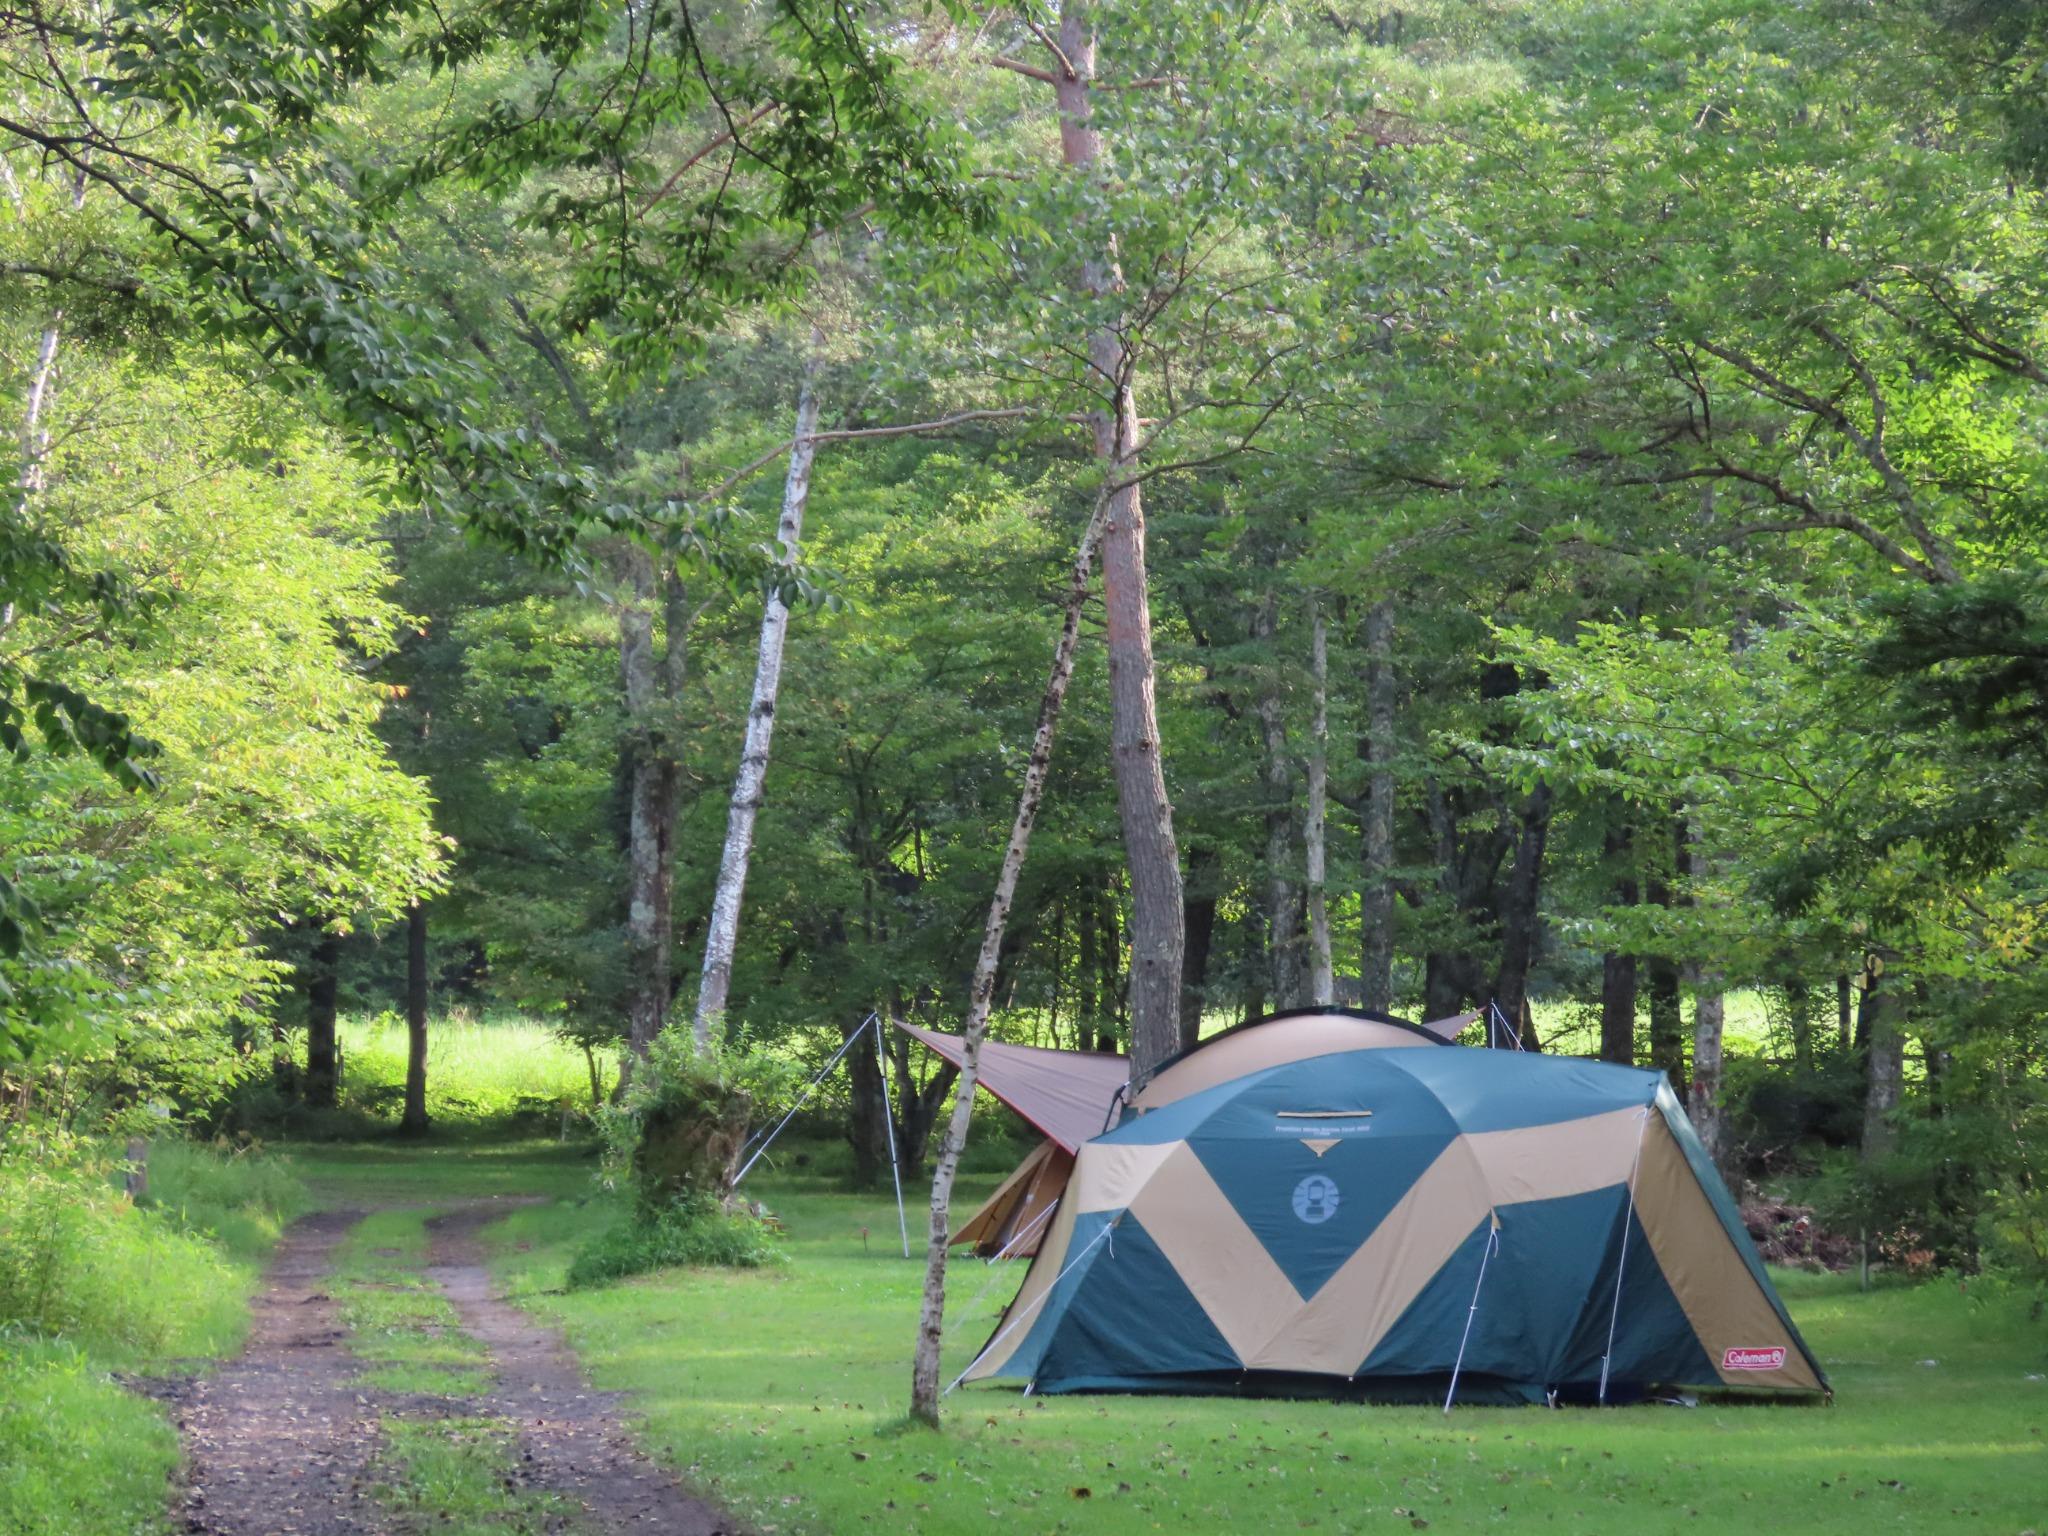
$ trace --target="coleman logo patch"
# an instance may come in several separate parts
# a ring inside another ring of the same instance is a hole
[[[1783,1368],[1787,1350],[1782,1346],[1767,1347],[1735,1347],[1725,1350],[1722,1361],[1723,1371],[1774,1371]]]
[[[1335,1181],[1322,1174],[1311,1174],[1300,1181],[1293,1192],[1292,1207],[1297,1218],[1308,1225],[1321,1224],[1335,1215],[1340,1203],[1340,1193]]]

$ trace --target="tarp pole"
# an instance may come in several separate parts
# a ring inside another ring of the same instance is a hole
[[[1450,1414],[1457,1383],[1475,1317],[1481,1290],[1491,1256],[1497,1251],[1500,1227],[1497,1211],[1490,1211],[1490,1229],[1486,1246],[1483,1250],[1481,1263],[1459,1348],[1449,1382],[1444,1407],[1444,1414]]]
[[[874,1032],[878,1055],[884,1125],[889,1147],[892,1177],[898,1209],[903,1258],[911,1258],[907,1234],[907,1220],[900,1180],[897,1143],[888,1079],[888,1052],[879,1012],[869,1015]]]
[[[1652,1108],[1646,1105],[1640,1113],[1638,1142],[1628,1184],[1628,1198],[1625,1213],[1606,1351],[1603,1355],[1598,1400],[1602,1404],[1606,1402],[1612,1352],[1618,1324],[1619,1307],[1629,1234],[1631,1229],[1643,1138]]]
[[[807,1085],[795,1104],[767,1135],[758,1148],[734,1177],[733,1184],[735,1188],[801,1108],[824,1079],[852,1047],[876,1016],[871,1013]]]

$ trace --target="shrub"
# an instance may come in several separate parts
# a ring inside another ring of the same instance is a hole
[[[687,1031],[677,1029],[657,1035],[646,1059],[637,1064],[623,1100],[595,1116],[605,1147],[604,1182],[614,1188],[629,1170],[642,1222],[663,1216],[678,1202],[706,1196],[723,1201],[737,1172],[754,1109],[791,1098],[798,1071],[789,1060],[741,1042],[699,1052]]]
[[[166,1140],[152,1150],[152,1200],[139,1209],[113,1187],[106,1161],[35,1162],[22,1158],[0,1162],[0,1329],[69,1342],[92,1352],[117,1356],[214,1354],[233,1347],[245,1320],[242,1298],[261,1258],[300,1197],[290,1170],[256,1153],[227,1154]]]
[[[577,1252],[568,1270],[567,1283],[572,1290],[593,1287],[662,1268],[685,1266],[752,1268],[785,1261],[771,1227],[750,1211],[728,1211],[714,1196],[692,1195],[655,1214],[641,1214],[594,1237]]]

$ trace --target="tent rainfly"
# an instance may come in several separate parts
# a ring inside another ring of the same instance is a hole
[[[955,1228],[950,1245],[971,1245],[979,1257],[1027,1257],[1037,1254],[1051,1208],[1068,1181],[1079,1145],[1108,1129],[1128,1080],[1128,1060],[1117,1054],[1058,1050],[985,1041],[979,1068],[980,1086],[1039,1130],[1046,1138],[979,1208]],[[1291,1034],[1288,1041],[1296,1050],[1315,1051],[1430,1044],[1413,1026],[1373,1014],[1316,1012],[1323,1025]],[[959,1036],[897,1022],[896,1026],[956,1066],[964,1059],[964,1043]],[[1226,1072],[1245,1047],[1239,1037],[1249,1024],[1208,1041],[1204,1067]],[[1482,1018],[1476,1011],[1423,1024],[1420,1029],[1437,1040],[1449,1041]],[[1141,1102],[1156,1103],[1156,1085]]]
[[[1156,1073],[1115,1128],[1082,1144],[1022,1288],[964,1379],[1019,1378],[1041,1392],[1086,1390],[1279,1393],[1504,1402],[1628,1400],[1662,1387],[1756,1387],[1784,1393],[1826,1393],[1826,1378],[1789,1319],[1740,1223],[1739,1213],[1660,1073],[1577,1059],[1448,1046],[1417,1029],[1328,1012],[1245,1025],[1201,1045]]]

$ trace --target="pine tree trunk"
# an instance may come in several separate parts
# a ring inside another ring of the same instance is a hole
[[[427,959],[428,949],[428,923],[424,903],[415,900],[408,915],[406,1014],[408,1034],[408,1048],[401,1131],[413,1135],[424,1134],[429,1128],[426,1094],[429,988]]]
[[[1255,702],[1265,751],[1266,821],[1265,867],[1266,879],[1267,958],[1275,1009],[1294,1007],[1301,997],[1301,933],[1296,920],[1300,893],[1290,877],[1293,854],[1292,776],[1284,714],[1277,681],[1278,667],[1269,664]],[[1254,618],[1252,636],[1270,657],[1277,628],[1277,594],[1268,593]]]
[[[1096,452],[1110,485],[1101,550],[1111,711],[1112,762],[1132,897],[1129,984],[1133,1081],[1138,1084],[1179,1048],[1179,989],[1185,946],[1179,861],[1160,752],[1142,498],[1134,472],[1141,444],[1131,378],[1136,362],[1116,326],[1104,319],[1087,339],[1095,386],[1107,393],[1107,408],[1091,413]],[[1084,0],[1068,0],[1061,8],[1058,43],[1065,62],[1055,81],[1065,165],[1088,178],[1099,176],[1100,140],[1090,123],[1096,52],[1094,28]],[[1098,304],[1123,290],[1113,239],[1105,231],[1100,254],[1085,263],[1079,279],[1083,292]]]
[[[1369,767],[1363,829],[1363,882],[1361,890],[1361,1003],[1366,1010],[1391,1013],[1393,1002],[1392,967],[1394,948],[1394,816],[1395,782],[1392,768],[1396,685],[1392,654],[1394,615],[1392,603],[1383,601],[1370,608],[1365,621],[1368,727],[1361,745]]]
[[[910,1412],[913,1417],[936,1428],[939,1421],[940,1374],[951,1197],[960,1158],[971,1123],[981,1047],[987,1033],[998,960],[1010,910],[1043,795],[1056,726],[1073,670],[1082,610],[1088,592],[1095,548],[1108,509],[1105,497],[1084,532],[1070,574],[1063,619],[1004,858],[985,922],[984,935],[971,982],[953,1110],[941,1143],[930,1199],[926,1268],[915,1349]]]
[[[314,942],[308,979],[308,1023],[307,1064],[303,1080],[304,1102],[313,1108],[333,1108],[338,1102],[340,1079],[340,1056],[337,1028],[339,937],[323,927]]]
[[[1328,910],[1326,840],[1328,790],[1327,633],[1321,606],[1311,599],[1311,736],[1306,775],[1306,806],[1304,820],[1304,847],[1308,941],[1308,1002],[1327,1007],[1335,1003],[1334,971]]]
[[[764,794],[789,614],[779,591],[770,591],[766,601],[758,645],[757,664],[740,762],[731,794],[727,832],[715,887],[693,1026],[698,1048],[705,1049],[722,1019],[729,995],[744,891],[757,816]],[[778,533],[779,559],[791,564],[798,556],[814,458],[819,411],[815,387],[817,338],[815,334],[800,388]]]

